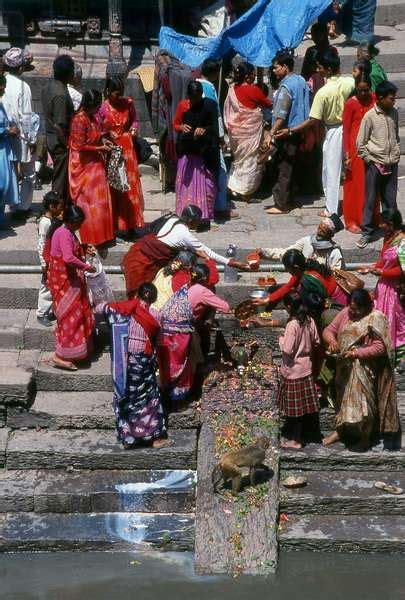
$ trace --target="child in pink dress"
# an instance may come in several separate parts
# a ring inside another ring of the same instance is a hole
[[[287,295],[283,301],[290,316],[283,336],[279,337],[279,343],[282,354],[281,375],[278,393],[278,403],[280,412],[285,418],[285,424],[282,431],[284,440],[280,445],[285,448],[301,449],[305,440],[321,442],[319,423],[319,400],[315,384],[314,373],[316,366],[316,360],[320,347],[320,340],[314,320],[310,317],[298,293],[293,292]]]

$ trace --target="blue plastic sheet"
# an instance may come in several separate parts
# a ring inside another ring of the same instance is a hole
[[[206,58],[221,59],[231,52],[237,53],[256,66],[269,67],[277,51],[284,48],[295,48],[300,44],[307,28],[331,4],[331,0],[259,0],[253,7],[218,36],[209,38],[201,38],[180,34],[168,27],[161,27],[159,41],[160,48],[168,51],[179,60],[193,68],[198,67]]]

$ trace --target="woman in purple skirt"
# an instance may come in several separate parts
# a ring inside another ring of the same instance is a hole
[[[218,119],[217,107],[214,101],[203,97],[203,90],[201,82],[192,80],[189,84],[187,90],[187,99],[182,101],[178,104],[173,123],[174,128],[178,134],[177,144],[176,148],[178,157],[176,184],[176,212],[179,216],[183,209],[190,204],[197,205],[201,210],[203,219],[213,219],[214,203],[217,191],[216,186],[217,173],[219,166],[220,155],[219,150]]]

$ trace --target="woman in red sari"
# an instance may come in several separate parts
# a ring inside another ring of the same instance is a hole
[[[88,90],[83,95],[81,106],[72,120],[69,144],[70,151],[69,158],[69,185],[72,202],[83,210],[85,219],[80,229],[80,236],[83,243],[93,244],[102,253],[114,240],[113,216],[110,192],[106,174],[104,154],[110,150],[109,144],[103,142],[101,130],[99,123],[95,116],[101,104],[102,96],[97,90]]]
[[[371,81],[368,74],[362,73],[356,79],[355,96],[351,97],[345,104],[343,116],[343,145],[345,165],[346,172],[344,184],[343,207],[343,213],[346,229],[353,233],[361,233],[361,229],[365,194],[365,175],[364,162],[357,154],[356,142],[361,122],[365,113],[371,109],[375,101],[375,95],[371,90]]]
[[[72,205],[67,207],[65,211],[63,224],[53,233],[50,245],[50,251],[47,284],[53,298],[53,308],[57,323],[55,332],[56,338],[56,348],[53,358],[54,367],[70,370],[77,370],[74,362],[86,359],[92,349],[93,315],[89,302],[84,272],[95,272],[95,267],[91,266],[85,262],[85,254],[75,234],[78,229],[82,226],[85,219],[84,212],[78,207]]]
[[[117,77],[107,78],[105,90],[106,99],[99,110],[99,116],[103,130],[110,138],[113,143],[121,146],[126,165],[128,182],[130,189],[125,193],[111,188],[114,217],[114,226],[117,231],[127,231],[144,225],[143,211],[144,207],[144,202],[136,153],[134,147],[134,140],[138,131],[138,123],[133,99],[123,96],[124,90],[123,80]]]

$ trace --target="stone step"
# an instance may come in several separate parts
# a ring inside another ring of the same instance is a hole
[[[399,125],[401,128],[405,126],[405,98],[398,98],[396,102],[396,107],[398,111],[399,121]]]
[[[17,275],[5,274],[0,274],[0,309],[8,310],[12,306],[13,310],[36,309],[38,301],[38,292],[40,280],[40,276],[31,274],[21,274]],[[256,281],[258,277],[258,273],[242,276],[239,284],[230,284],[220,283],[217,287],[217,292],[234,306],[246,298],[246,297],[252,289],[257,287]],[[42,330],[44,327],[36,323],[35,313],[29,316],[28,324],[29,328],[26,348],[43,343],[48,347],[49,342],[45,341],[48,339]],[[126,299],[124,276],[115,274],[107,276],[113,291],[116,300],[121,300]],[[3,314],[3,320],[7,320],[7,315]],[[24,339],[21,344],[24,345]]]
[[[308,444],[304,449],[299,451],[289,450],[282,450],[281,457],[281,468],[284,472],[299,469],[307,471],[340,471],[344,470],[361,471],[399,471],[405,468],[405,449],[398,451],[383,451],[381,446],[375,447],[367,452],[363,453],[352,452],[346,449],[343,444],[338,443],[328,447],[324,447],[320,444]],[[404,439],[402,442],[402,448],[404,448]]]
[[[21,512],[52,513],[130,512],[188,513],[194,511],[195,473],[189,470],[163,471],[91,471],[41,470],[37,471],[27,470],[11,470],[1,469],[0,474],[0,513]]]
[[[386,72],[391,74],[404,72],[405,68],[405,45],[403,42],[403,33],[402,28],[380,25],[375,26],[375,34],[377,42],[377,46],[380,52],[377,59]],[[356,59],[356,47],[345,44],[345,36],[343,34],[331,43],[338,49],[341,62],[341,72],[345,74],[351,74],[353,64]],[[306,41],[299,46],[295,63],[296,67],[295,69],[298,73],[301,68],[303,57],[308,46],[312,45],[312,41]]]
[[[381,481],[398,486],[405,490],[405,474],[396,472],[387,474],[379,471],[358,472],[350,470],[346,471],[321,472],[317,471],[298,471],[293,473],[305,476],[308,482],[305,487],[297,489],[287,489],[280,485],[280,511],[289,514],[398,514],[405,515],[405,494],[397,495],[382,492],[374,487],[374,482]]]
[[[405,3],[400,0],[379,0],[376,11],[375,20],[375,25],[383,25],[394,26],[405,22]]]
[[[39,391],[35,397],[35,401],[28,411],[18,407],[10,407],[7,411],[7,424],[11,429],[28,428],[47,428],[52,430],[61,429],[106,429],[110,430],[115,428],[115,419],[112,407],[112,392],[61,392],[57,391],[49,392]],[[184,429],[195,428],[199,427],[200,414],[197,410],[190,408],[184,411],[170,414],[168,418],[169,429]]]
[[[53,391],[57,392],[64,391],[80,392],[89,391],[95,392],[106,391],[112,391],[111,366],[110,356],[105,353],[97,357],[92,360],[91,366],[82,368],[77,371],[70,371],[54,368],[51,364],[52,353],[42,353],[40,357],[37,370],[35,376],[37,391]]]
[[[104,470],[137,469],[143,470],[156,469],[166,470],[173,469],[194,469],[196,464],[196,449],[197,435],[195,430],[172,430],[169,435],[174,445],[158,449],[154,449],[150,447],[142,447],[132,450],[124,450],[112,432],[101,430],[78,431],[66,430],[49,431],[45,430],[19,430],[9,433],[6,451],[6,469],[56,469],[70,467],[78,469]]]
[[[127,550],[131,551],[149,546],[172,551],[192,551],[194,546],[194,515],[177,513],[167,514],[148,514],[136,512],[122,513],[103,513],[77,514],[49,514],[39,515],[35,513],[9,513],[0,517],[0,552],[33,551],[64,551],[81,550],[86,551]]]
[[[279,543],[282,550],[346,552],[382,552],[401,553],[405,552],[405,516],[387,514],[386,516],[382,515],[292,515],[288,517],[288,522],[283,522],[279,530]]]

